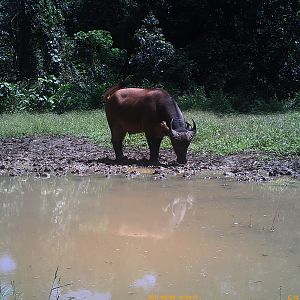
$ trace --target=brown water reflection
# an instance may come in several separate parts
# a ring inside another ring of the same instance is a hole
[[[50,179],[14,178],[0,177],[0,279],[3,284],[13,280],[25,299],[47,299],[55,270],[58,265],[62,283],[72,283],[72,285],[59,290],[62,299],[147,299],[148,295],[198,295],[200,299],[281,299],[286,299],[289,294],[300,294],[300,229],[299,222],[300,210],[299,183],[248,184],[219,180],[176,180],[155,181],[143,179],[132,180],[117,178],[110,179],[91,177],[80,178],[74,177]]]

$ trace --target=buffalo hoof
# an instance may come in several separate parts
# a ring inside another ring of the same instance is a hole
[[[175,162],[179,165],[185,165],[187,162],[187,160],[178,160]]]
[[[160,165],[160,163],[158,159],[149,159],[148,163],[151,165]]]
[[[115,161],[115,162],[119,164],[123,164],[128,162],[128,158],[125,156],[121,156],[123,157],[117,157]]]

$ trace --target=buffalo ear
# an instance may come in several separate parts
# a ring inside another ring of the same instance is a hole
[[[192,127],[190,123],[186,121],[185,120],[186,126],[187,131],[188,130],[192,130]]]
[[[186,121],[187,125],[187,135],[189,140],[192,140],[193,138],[196,134],[197,128],[196,130],[196,125],[193,119],[192,118],[193,123],[193,127],[188,123]]]
[[[189,131],[195,131],[196,133],[196,125],[193,119],[192,118],[193,126],[189,123],[190,122],[185,121],[186,125],[186,129]]]
[[[164,121],[160,123],[160,126],[163,131],[167,136],[169,132],[169,127],[167,125],[165,121]]]

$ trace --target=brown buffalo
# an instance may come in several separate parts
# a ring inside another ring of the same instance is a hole
[[[111,139],[117,160],[123,160],[122,143],[127,132],[129,134],[145,132],[146,137],[150,150],[150,161],[154,162],[158,162],[159,150],[163,136],[169,136],[174,150],[177,156],[177,163],[186,163],[186,159],[187,149],[196,132],[196,126],[193,120],[193,127],[185,121],[184,117],[175,100],[163,89],[151,89],[129,88],[120,89],[120,86],[114,86],[104,94],[105,104],[105,109],[108,122],[111,132],[112,139]]]

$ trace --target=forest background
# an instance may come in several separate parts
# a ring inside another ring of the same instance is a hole
[[[51,111],[61,113],[71,110],[83,110],[103,107],[102,95],[108,87],[127,78],[123,85],[145,87],[163,87],[172,93],[183,109],[196,109],[229,112],[284,111],[300,109],[300,6],[298,0],[161,0],[100,0],[1,0],[0,5],[0,112],[32,111],[45,112]]]

